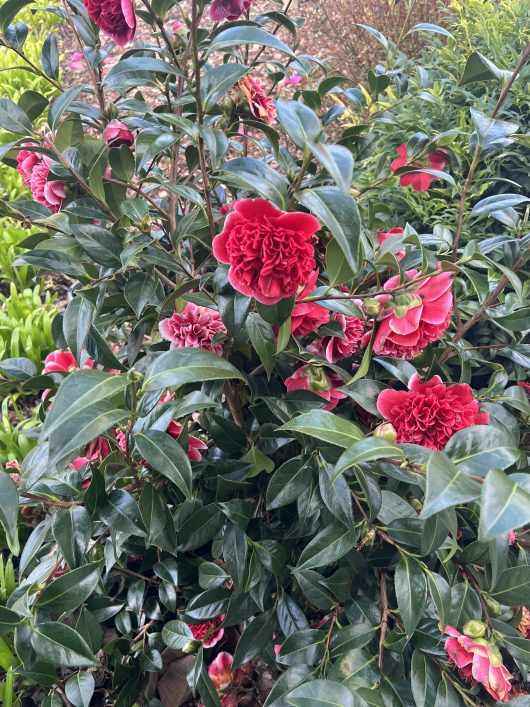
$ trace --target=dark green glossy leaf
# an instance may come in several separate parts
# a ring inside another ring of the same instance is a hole
[[[96,587],[102,565],[98,562],[93,562],[65,573],[47,585],[41,594],[38,602],[39,606],[51,612],[62,612],[74,610],[88,599]]]
[[[187,498],[191,498],[192,492],[192,474],[190,460],[180,444],[167,433],[156,430],[150,430],[146,432],[134,434],[134,438],[137,451],[154,469],[174,483]]]
[[[37,654],[50,663],[63,667],[90,667],[98,664],[88,645],[76,631],[68,626],[57,622],[46,622],[35,626],[31,635],[31,645]]]
[[[4,530],[9,548],[14,555],[18,555],[20,550],[17,525],[19,500],[17,487],[11,477],[7,474],[2,472],[0,475],[0,524]]]
[[[403,556],[396,568],[395,577],[395,588],[399,611],[407,633],[410,637],[422,617],[427,597],[427,582],[426,577],[419,563],[414,559],[408,556]]]
[[[149,392],[166,388],[179,386],[188,383],[196,383],[214,380],[237,379],[244,380],[244,375],[224,359],[210,352],[193,348],[182,348],[168,351],[155,359],[149,366],[146,372],[146,378],[144,386],[145,391]]]
[[[427,483],[425,503],[421,512],[421,518],[427,518],[447,508],[475,500],[479,497],[482,490],[480,484],[466,476],[461,466],[457,466],[451,462],[447,455],[441,452],[434,452],[427,463]]]
[[[275,617],[273,611],[267,611],[255,617],[247,626],[243,632],[238,642],[234,656],[233,669],[237,669],[257,655],[271,640],[275,624]]]

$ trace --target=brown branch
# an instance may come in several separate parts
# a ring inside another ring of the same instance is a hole
[[[233,418],[236,423],[240,428],[244,429],[244,418],[241,403],[237,394],[233,389],[230,381],[225,381],[223,388],[223,392]]]
[[[390,613],[388,608],[387,589],[386,575],[385,572],[378,572],[380,589],[380,601],[382,614],[380,632],[378,652],[378,666],[381,670],[383,666],[384,648],[384,643],[388,627],[388,618]]]
[[[69,502],[56,499],[50,499],[33,494],[29,492],[21,492],[20,494],[21,498],[26,498],[35,501],[44,505],[65,508],[82,505],[81,501],[75,501]]]

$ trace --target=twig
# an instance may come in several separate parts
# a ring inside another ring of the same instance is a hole
[[[20,492],[20,497],[35,501],[44,505],[46,505],[64,508],[69,508],[75,506],[82,505],[81,501],[73,501],[69,502],[56,499],[50,499],[33,494],[29,492]]]
[[[240,428],[244,429],[244,418],[240,400],[232,387],[230,381],[225,381],[223,388],[223,392],[225,396],[228,406],[235,422]]]
[[[380,601],[382,614],[380,630],[380,634],[378,652],[378,668],[382,670],[384,653],[384,643],[388,627],[388,618],[390,613],[388,607],[386,573],[378,571],[380,591]]]

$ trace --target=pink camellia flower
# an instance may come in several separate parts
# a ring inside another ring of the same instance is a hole
[[[133,40],[136,32],[136,17],[132,0],[83,0],[85,6],[90,17],[100,30],[110,37],[120,46],[124,46]]]
[[[220,627],[225,618],[224,614],[220,616],[200,624],[194,625],[188,625],[195,639],[199,641],[203,641],[203,646],[206,648],[210,648],[216,645],[223,637],[224,633],[224,629]],[[209,634],[208,638],[204,640],[208,632]]]
[[[35,201],[45,206],[55,213],[59,211],[66,196],[64,183],[60,180],[48,180],[50,170],[46,157],[34,166],[29,181],[29,186]]]
[[[287,76],[284,80],[284,84],[287,85],[296,85],[300,84],[303,80],[302,76],[297,74],[292,74],[294,75]]]
[[[332,320],[340,323],[344,333],[343,337],[337,336],[327,336],[309,346],[309,350],[314,351],[332,363],[348,357],[367,346],[370,340],[373,323],[356,317],[335,313]],[[361,307],[363,303],[359,300],[352,300]]]
[[[313,332],[316,332],[321,325],[327,323],[330,318],[330,312],[316,302],[298,302],[298,301],[310,296],[315,289],[318,276],[318,271],[315,270],[309,277],[308,283],[297,297],[297,301],[291,313],[291,333],[296,337],[301,337]]]
[[[407,155],[407,144],[403,143],[397,150],[399,157],[393,160],[391,164],[391,169],[393,173],[398,169],[407,166],[417,168],[426,167],[434,170],[443,171],[449,162],[446,151],[440,149],[426,155],[428,165],[423,164],[416,162],[410,162]],[[420,172],[415,173],[406,173],[399,175],[400,186],[404,187],[410,185],[414,190],[422,192],[430,188],[432,181],[439,179],[428,173]]]
[[[516,534],[514,530],[510,530],[509,533],[509,545],[513,545],[516,544],[517,539]]]
[[[41,162],[43,158],[41,154],[37,152],[26,150],[20,150],[17,156],[17,170],[23,178],[23,185],[30,188],[30,180],[35,166]],[[30,143],[24,143],[24,146],[31,146],[37,144],[29,142]]]
[[[517,385],[523,389],[530,398],[530,383],[526,382],[518,382]]]
[[[381,230],[376,232],[377,239],[380,246],[387,240],[393,236],[403,234],[404,228],[396,227],[388,231]],[[401,249],[396,253],[396,257],[398,261],[402,259],[405,255],[405,249]]]
[[[72,352],[67,351],[56,350],[47,355],[45,359],[43,373],[46,374],[52,372],[71,372],[77,369],[77,364]]]
[[[320,366],[305,365],[296,370],[290,377],[285,380],[285,385],[288,391],[300,389],[312,391],[319,396],[328,401],[328,403],[323,410],[331,410],[335,408],[340,400],[348,396],[337,389],[345,384],[338,374],[331,371],[327,372]]]
[[[188,446],[187,455],[191,461],[200,462],[202,459],[201,451],[204,451],[208,449],[208,445],[204,442],[193,435],[188,435]],[[182,424],[171,420],[166,432],[176,440],[182,432],[183,428]]]
[[[135,139],[133,134],[124,122],[117,120],[113,120],[108,123],[103,132],[103,139],[106,144],[111,147],[118,147],[122,145],[133,146]]]
[[[213,254],[219,261],[230,265],[229,279],[234,289],[264,304],[274,304],[297,293],[300,287],[306,285],[315,268],[313,236],[320,227],[318,220],[312,215],[298,212],[282,212],[264,199],[241,199],[235,203],[234,209],[226,219],[223,232],[213,239]]]
[[[273,124],[276,114],[276,108],[271,97],[267,95],[263,82],[258,78],[250,76],[245,76],[238,83],[240,94],[241,103],[250,113],[255,119],[269,124]]]
[[[397,443],[413,443],[435,450],[443,450],[451,437],[460,430],[473,425],[486,425],[489,421],[489,413],[480,413],[479,404],[473,395],[472,389],[466,384],[457,384],[445,385],[438,375],[423,383],[417,373],[410,378],[407,391],[387,389],[380,393],[377,400],[377,409],[384,418],[391,422],[397,434]]]
[[[451,637],[446,639],[445,646],[449,659],[453,663],[464,673],[464,677],[468,678],[472,677],[477,682],[481,683],[495,700],[506,701],[512,687],[510,681],[513,677],[502,663],[502,658],[497,647],[481,638],[474,639],[462,634],[452,627],[447,625],[444,632]]]
[[[222,342],[211,343],[215,336],[220,333],[226,335],[227,331],[219,313],[215,310],[188,302],[181,313],[176,312],[169,318],[161,320],[159,324],[159,330],[162,337],[170,342],[170,348],[194,347],[204,349],[218,355],[222,354],[223,346]]]
[[[420,354],[428,344],[440,338],[449,325],[452,308],[452,285],[453,273],[441,272],[419,282],[406,290],[398,291],[390,301],[385,294],[377,298],[385,307],[374,341],[374,351],[376,355],[388,356],[410,360]],[[384,285],[385,290],[397,287],[400,283],[400,277],[397,275],[390,278]],[[411,270],[406,273],[406,279],[411,280],[418,275],[418,271]]]
[[[210,16],[213,21],[236,20],[245,12],[249,9],[252,3],[252,0],[214,0],[210,8]]]
[[[184,29],[185,31],[185,25],[183,22],[179,21],[174,21],[171,25],[171,31],[175,34],[180,34]]]
[[[530,610],[525,606],[522,607],[520,623],[519,621],[518,630],[522,633],[525,638],[530,639]]]
[[[84,467],[91,464],[93,462],[100,462],[110,454],[111,450],[109,442],[103,437],[100,436],[87,445],[84,456],[77,457],[68,465],[79,472]],[[82,482],[82,488],[86,489],[90,484],[91,479],[89,478]]]
[[[232,671],[234,659],[232,655],[226,652],[220,652],[208,668],[208,674],[219,696],[222,707],[238,707],[238,702],[236,690],[242,683],[248,671],[247,665]]]
[[[83,52],[72,52],[70,56],[69,67],[74,70],[76,70],[84,68],[83,56]]]

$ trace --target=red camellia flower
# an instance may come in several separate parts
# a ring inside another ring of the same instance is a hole
[[[208,674],[217,692],[223,707],[238,707],[237,689],[242,683],[245,678],[248,669],[246,665],[236,670],[232,670],[234,659],[232,655],[226,652],[220,652],[212,663],[208,666]]]
[[[388,307],[390,303],[386,295],[378,297],[379,301],[387,305],[378,327],[374,342],[374,354],[394,357],[410,360],[420,354],[428,344],[440,338],[449,325],[452,308],[452,294],[451,290],[453,273],[443,272],[422,280],[409,289],[398,292],[393,297],[392,306]],[[388,290],[397,287],[400,283],[400,276],[392,276],[383,287]],[[411,280],[418,275],[418,271],[411,270],[406,273],[407,280]]]
[[[194,625],[190,625],[189,627],[195,639],[199,641],[203,641],[206,635],[210,632],[208,638],[202,643],[206,649],[214,646],[223,638],[224,632],[224,628],[219,628],[224,620],[224,615],[220,615],[220,616],[200,624]]]
[[[296,370],[293,375],[285,380],[285,385],[288,391],[300,389],[312,391],[329,402],[324,408],[326,410],[331,410],[335,408],[340,400],[346,398],[348,395],[336,389],[344,385],[344,382],[339,375],[331,371],[327,372],[320,366],[305,365]]]
[[[22,176],[24,185],[29,187],[36,202],[42,204],[55,213],[60,210],[65,197],[65,184],[60,180],[48,180],[50,169],[49,164],[51,160],[39,153],[26,150],[21,150],[17,156],[17,169]],[[27,146],[35,143],[26,143]]]
[[[56,350],[47,355],[45,359],[43,373],[58,372],[71,372],[77,369],[77,363],[72,353],[68,351],[64,351]]]
[[[404,228],[396,227],[388,231],[381,230],[375,233],[377,239],[380,246],[387,240],[393,236],[403,234]],[[396,253],[396,257],[398,261],[402,259],[405,255],[405,249],[401,249]]]
[[[403,143],[397,150],[399,157],[393,160],[391,164],[391,168],[393,172],[400,168],[407,166],[416,168],[427,167],[434,170],[443,171],[449,162],[447,154],[444,150],[436,150],[426,156],[428,165],[423,164],[416,162],[409,162],[407,154],[407,144]],[[433,180],[438,178],[428,173],[418,172],[416,173],[406,173],[399,175],[400,186],[404,187],[410,185],[414,190],[422,192],[429,189]]]
[[[271,97],[267,95],[263,82],[258,78],[250,76],[245,76],[238,83],[240,95],[243,99],[243,103],[253,117],[268,124],[273,124],[276,114],[276,109],[273,101]]]
[[[136,30],[136,17],[132,0],[83,0],[89,15],[98,28],[114,40],[118,46],[123,46],[132,41],[134,38]]]
[[[305,336],[310,333],[316,332],[321,325],[327,323],[330,318],[330,311],[315,302],[297,302],[291,313],[291,332],[294,336],[299,337]],[[296,298],[301,300],[311,295],[315,288],[318,275],[318,271],[315,271],[310,275],[308,284]]]
[[[245,12],[249,9],[252,3],[252,0],[214,0],[210,8],[210,16],[213,21],[236,20]]]
[[[335,313],[332,319],[341,325],[343,332],[343,337],[337,336],[327,336],[309,346],[309,350],[314,351],[332,363],[351,356],[359,350],[366,347],[370,340],[372,323],[356,317]],[[353,300],[358,306],[362,307],[361,300]]]
[[[444,632],[451,637],[445,640],[445,648],[451,662],[455,664],[463,673],[465,679],[473,678],[476,682],[480,682],[495,700],[506,701],[511,689],[510,681],[513,677],[502,663],[502,658],[497,647],[481,638],[474,639],[462,634],[451,626],[447,626]]]
[[[133,134],[126,124],[124,122],[117,120],[111,120],[103,131],[103,139],[106,144],[112,147],[118,147],[122,145],[133,146],[135,138]]]
[[[219,261],[230,265],[229,280],[236,290],[264,304],[274,304],[297,293],[300,287],[306,285],[315,268],[313,236],[320,227],[318,220],[310,214],[295,212],[289,213],[280,211],[264,199],[242,199],[235,203],[234,210],[226,219],[223,232],[213,239],[213,253]]]
[[[30,188],[30,180],[34,167],[42,161],[42,155],[36,152],[27,150],[20,150],[17,156],[17,171],[23,176],[23,185]],[[36,143],[24,143],[24,146],[36,145]]]
[[[190,460],[197,462],[201,461],[202,457],[200,452],[208,449],[208,445],[204,442],[193,435],[188,435],[188,447],[187,454]],[[178,439],[183,429],[182,424],[171,420],[166,432],[175,439]]]
[[[212,344],[214,337],[221,332],[226,335],[227,331],[219,313],[215,310],[188,302],[181,313],[176,312],[169,318],[162,320],[159,324],[159,330],[163,338],[170,341],[170,348],[179,348],[186,347],[201,348],[212,352],[218,355],[222,354],[223,346],[220,342]]]
[[[530,383],[526,382],[518,382],[517,385],[523,389],[530,398]]]
[[[443,450],[451,437],[460,430],[473,425],[484,425],[489,423],[489,414],[480,412],[478,403],[474,398],[472,389],[466,384],[457,384],[445,385],[438,375],[423,383],[418,374],[414,374],[409,381],[408,391],[402,391],[387,389],[380,393],[377,400],[377,409],[383,417],[391,422],[397,434],[397,443],[414,443],[435,450]]]

